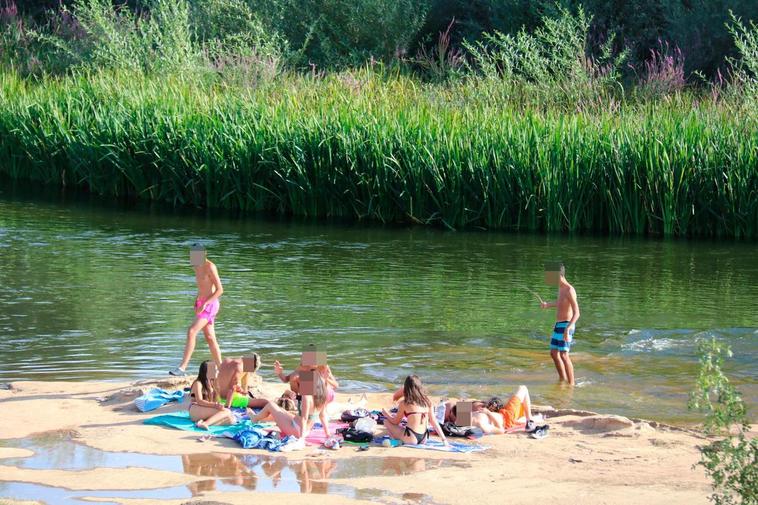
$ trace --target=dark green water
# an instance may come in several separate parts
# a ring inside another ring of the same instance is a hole
[[[727,370],[752,407],[758,399],[758,248],[755,243],[670,241],[634,239],[512,235],[503,233],[456,233],[419,228],[406,229],[276,222],[153,209],[129,209],[99,202],[29,196],[0,191],[0,381],[122,379],[162,375],[179,362],[194,300],[193,272],[188,263],[188,243],[204,241],[226,287],[216,327],[223,353],[235,356],[253,349],[264,357],[263,377],[271,379],[273,359],[293,367],[304,344],[316,341],[327,347],[332,368],[346,389],[388,390],[412,371],[420,375],[434,393],[474,397],[510,391],[516,384],[528,384],[537,402],[684,423],[699,420],[685,408],[696,371],[696,341],[713,336],[728,342],[736,353]],[[553,311],[541,310],[526,286],[551,299],[553,289],[543,284],[542,263],[559,257],[567,263],[567,276],[577,289],[581,311],[573,354],[579,386],[572,391],[558,386],[548,351],[548,337],[554,318]],[[209,355],[201,337],[192,367]]]

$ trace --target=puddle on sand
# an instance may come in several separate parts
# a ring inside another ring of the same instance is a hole
[[[122,499],[132,498],[155,499],[189,499],[211,491],[229,491],[292,492],[342,495],[356,499],[385,502],[432,504],[433,500],[427,495],[411,493],[397,494],[375,489],[359,489],[339,483],[338,479],[372,476],[392,476],[405,475],[443,467],[469,467],[465,461],[403,457],[378,457],[368,456],[335,460],[328,457],[297,460],[266,454],[234,454],[213,452],[178,456],[151,455],[102,451],[73,441],[75,433],[67,431],[56,431],[13,441],[7,441],[3,445],[33,450],[34,455],[24,458],[8,458],[0,460],[0,464],[32,469],[54,469],[72,471],[100,468],[118,468],[135,467],[183,473],[207,478],[181,486],[144,490],[76,491],[42,485],[10,482],[0,482],[0,496],[21,499],[36,499],[48,503],[67,505],[82,505],[88,503],[82,497]],[[341,451],[351,451],[349,446]]]

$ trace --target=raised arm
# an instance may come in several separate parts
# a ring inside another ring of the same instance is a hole
[[[289,382],[294,372],[286,375],[283,373],[283,369],[279,361],[277,359],[274,363],[274,369],[275,373],[280,380],[285,383]]]
[[[398,411],[395,415],[391,413],[382,408],[382,413],[385,418],[385,422],[390,422],[391,424],[398,425],[402,421],[404,413],[404,402],[400,402],[398,406]]]
[[[329,385],[334,389],[336,390],[339,386],[338,382],[332,373],[330,368],[327,364],[326,367],[326,375],[325,379],[328,385]]]
[[[543,301],[540,303],[540,307],[544,309],[548,308],[552,308],[557,306],[557,302],[547,302]]]

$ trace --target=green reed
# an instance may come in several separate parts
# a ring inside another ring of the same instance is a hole
[[[151,78],[124,72],[83,74],[33,83],[6,72],[0,74],[0,172],[9,177],[84,188],[100,194],[166,201],[171,203],[315,217],[335,216],[391,222],[426,223],[452,228],[481,227],[498,229],[752,238],[758,237],[758,118],[743,106],[684,98],[677,102],[624,105],[613,111],[532,110],[513,104],[484,100],[485,93],[472,92],[476,81],[447,86],[424,85],[402,76],[358,72],[320,77],[285,76],[253,90],[180,79]]]

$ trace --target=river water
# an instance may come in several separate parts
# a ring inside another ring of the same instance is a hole
[[[726,370],[751,407],[758,401],[758,252],[756,243],[526,235],[491,232],[463,232],[339,223],[320,224],[228,216],[139,205],[128,206],[91,199],[37,194],[5,188],[0,191],[0,380],[104,380],[161,376],[180,361],[186,328],[193,319],[194,277],[189,262],[188,243],[202,241],[219,269],[225,291],[215,328],[225,355],[240,355],[253,349],[263,355],[263,378],[273,379],[273,359],[294,368],[302,348],[310,342],[324,346],[343,390],[388,390],[410,373],[419,374],[434,394],[476,397],[507,393],[520,383],[530,386],[534,402],[687,424],[700,419],[686,409],[687,397],[695,382],[698,340],[715,337],[729,344],[735,353]],[[548,349],[554,311],[541,309],[531,290],[546,298],[555,298],[554,288],[543,284],[543,263],[558,259],[565,261],[568,279],[577,290],[581,311],[573,351],[578,387],[559,387]],[[201,336],[191,371],[210,354]]]

